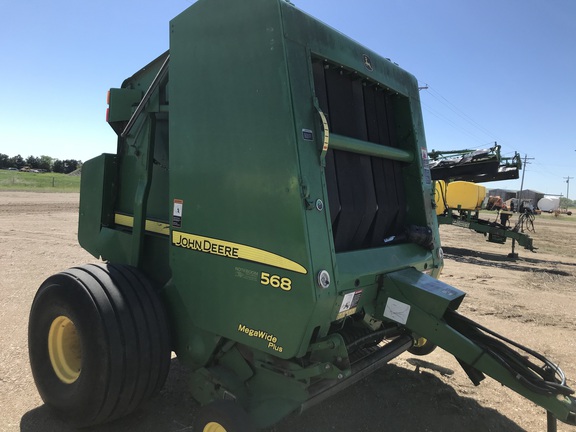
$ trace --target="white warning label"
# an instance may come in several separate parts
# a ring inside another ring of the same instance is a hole
[[[399,301],[392,298],[388,298],[383,316],[401,324],[406,324],[410,311],[410,305],[404,303]]]
[[[173,206],[173,214],[172,225],[175,227],[181,227],[182,220],[183,204],[183,200],[178,199],[174,199]]]

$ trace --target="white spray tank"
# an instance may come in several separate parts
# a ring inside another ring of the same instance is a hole
[[[537,205],[540,210],[544,212],[551,212],[558,209],[560,206],[560,199],[559,197],[551,196],[545,196],[539,200]]]

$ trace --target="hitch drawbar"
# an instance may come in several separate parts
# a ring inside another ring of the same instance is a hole
[[[479,384],[485,374],[489,376],[545,409],[559,420],[571,425],[576,425],[576,401],[573,390],[567,386],[564,374],[558,366],[540,354],[504,337],[457,313],[457,309],[465,295],[462,291],[413,269],[406,269],[386,275],[380,295],[379,303],[384,317],[404,325],[413,332],[427,339],[455,356],[475,385]]]

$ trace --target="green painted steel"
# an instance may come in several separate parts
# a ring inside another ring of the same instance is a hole
[[[473,230],[479,233],[488,234],[502,240],[501,243],[505,243],[506,238],[510,238],[518,242],[520,246],[532,251],[535,249],[533,245],[533,239],[527,234],[517,231],[512,228],[502,224],[494,223],[484,219],[480,219],[475,213],[471,211],[455,209],[459,212],[457,216],[452,213],[452,209],[447,209],[447,215],[438,215],[438,224],[450,224]]]
[[[363,374],[407,349],[413,336],[424,336],[466,360],[476,356],[479,349],[444,322],[443,313],[457,308],[465,294],[436,280],[443,264],[416,78],[392,63],[281,0],[200,0],[170,22],[170,49],[111,92],[109,122],[118,135],[118,154],[99,157],[84,164],[81,195],[79,241],[90,253],[109,261],[135,265],[150,277],[162,294],[169,313],[174,350],[191,371],[192,395],[203,404],[216,399],[236,399],[262,428],[311,401],[317,401],[354,379],[355,368]],[[524,393],[562,418],[565,411]],[[507,377],[488,361],[493,376],[509,385]],[[394,309],[390,297],[409,307],[408,313]],[[384,337],[394,342],[373,351]]]
[[[329,141],[329,147],[334,149],[383,158],[405,162],[412,162],[414,158],[413,154],[407,151],[371,143],[340,135],[332,134]]]
[[[100,235],[102,227],[112,224],[114,219],[112,203],[114,199],[114,188],[116,183],[117,161],[115,155],[104,154],[84,163],[82,169],[80,202],[79,207],[79,222],[78,238],[81,246],[97,258],[101,256],[102,245],[100,241]]]

